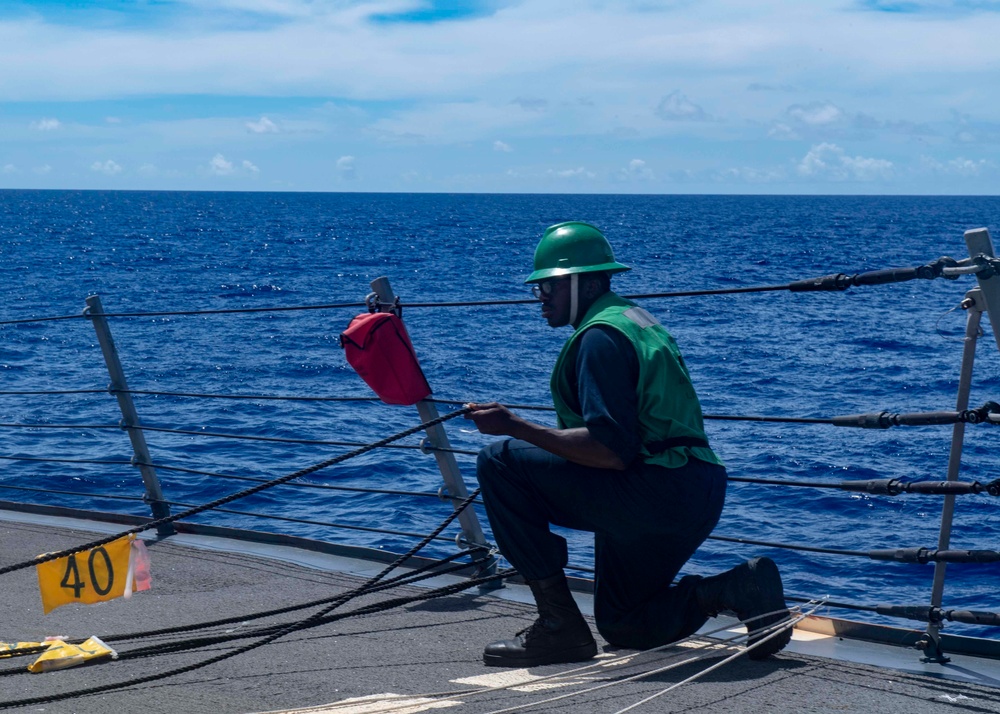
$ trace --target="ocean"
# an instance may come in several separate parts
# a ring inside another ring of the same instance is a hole
[[[877,197],[355,194],[0,191],[0,274],[6,287],[0,322],[82,314],[87,295],[100,294],[106,313],[219,310],[362,303],[379,275],[390,279],[426,375],[438,399],[549,405],[548,376],[567,331],[547,328],[535,304],[408,308],[412,303],[524,300],[534,246],[546,226],[564,220],[586,220],[605,230],[619,260],[634,268],[612,281],[619,294],[638,294],[783,284],[815,276],[927,264],[941,256],[967,257],[963,231],[984,226],[998,236],[1000,197]],[[868,412],[954,410],[965,322],[959,303],[976,282],[969,276],[821,293],[773,292],[642,300],[678,340],[707,415],[825,417]],[[109,318],[130,388],[160,393],[134,397],[143,424],[196,433],[146,432],[154,463],[251,478],[275,478],[344,452],[346,447],[216,438],[198,432],[369,443],[420,423],[415,408],[367,402],[238,400],[166,396],[166,392],[314,397],[370,397],[371,393],[346,362],[337,338],[360,308]],[[0,498],[147,515],[142,496],[140,474],[131,466],[73,461],[128,461],[132,454],[114,398],[102,392],[109,380],[90,322],[76,318],[0,325]],[[813,482],[887,478],[944,480],[952,429],[946,426],[861,430],[821,425],[707,420],[708,435],[733,476]],[[857,551],[912,547],[937,548],[942,499],[934,496],[883,496],[733,482],[717,535],[774,543]],[[444,518],[449,507],[432,498],[281,487],[232,504],[226,508],[294,518],[295,522],[216,512],[195,517],[197,521],[275,531],[398,551],[413,544],[409,537],[329,527],[326,522],[426,534]],[[789,594],[862,604],[928,604],[933,566],[877,562],[864,558],[708,540],[685,571],[709,575],[759,553],[779,562]],[[303,479],[311,483],[435,493],[441,480],[433,458],[418,451],[416,436],[404,448],[374,451]],[[998,549],[997,500],[985,494],[957,498],[952,548]],[[994,585],[1000,565],[949,565],[944,607],[998,611]],[[248,482],[161,468],[159,472],[167,500],[195,505],[243,489]],[[968,427],[960,477],[984,482],[998,478],[995,457],[1000,431],[982,424]],[[971,407],[1000,398],[1000,355],[986,319],[972,385]],[[475,451],[490,440],[459,418],[445,425],[454,448]],[[591,566],[592,538],[567,531],[573,565]],[[460,454],[458,461],[470,490],[475,486],[474,457]],[[551,412],[530,411],[523,415],[553,424]],[[949,625],[947,631],[991,634],[988,630]],[[450,553],[448,543],[434,543],[427,554]],[[18,390],[73,393],[23,395]]]

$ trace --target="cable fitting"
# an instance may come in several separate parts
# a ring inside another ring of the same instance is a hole
[[[877,285],[909,281],[915,279],[924,279],[931,280],[942,276],[952,279],[957,278],[958,274],[949,274],[960,265],[956,260],[948,256],[944,256],[929,264],[908,268],[892,268],[849,275],[838,273],[811,279],[797,281],[789,284],[788,289],[792,292],[821,291],[842,291],[852,286]],[[982,255],[978,257],[985,261],[995,260]],[[980,268],[980,272],[985,268]]]
[[[984,254],[980,254],[972,258],[972,263],[980,268],[976,273],[978,279],[987,279],[1000,274],[1000,259],[988,256]]]
[[[906,481],[899,479],[874,479],[872,480],[846,481],[839,484],[842,490],[880,495],[896,496],[905,493],[927,495],[972,495],[979,494],[985,491],[992,495],[1000,495],[1000,479],[989,484],[985,485],[977,481]]]
[[[792,292],[823,291],[845,291],[851,284],[851,277],[841,273],[838,273],[805,280],[796,281],[789,284],[788,289]]]
[[[875,610],[880,614],[921,621],[939,625],[947,621],[981,625],[1000,625],[1000,614],[988,612],[961,610],[945,610],[939,607],[917,606],[900,606],[878,605]]]
[[[922,547],[912,547],[908,548],[871,550],[868,554],[870,559],[874,560],[916,564],[926,564],[932,562],[955,563],[992,563],[1000,561],[1000,552],[987,550],[941,550]]]

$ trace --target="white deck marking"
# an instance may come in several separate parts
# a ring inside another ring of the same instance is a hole
[[[562,687],[575,683],[573,680],[548,680],[535,684],[533,682],[544,678],[540,676],[531,674],[527,669],[510,669],[476,676],[451,680],[453,683],[470,685],[491,688],[508,688],[514,691],[529,692]]]
[[[439,709],[461,705],[462,701],[439,701],[432,699],[417,697],[409,697],[402,695],[390,693],[345,699],[341,701],[314,707],[265,712],[258,714],[373,714],[390,711],[394,714],[415,714],[433,709]]]

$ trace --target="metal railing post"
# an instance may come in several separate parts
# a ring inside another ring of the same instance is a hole
[[[963,411],[968,408],[974,360],[983,311],[987,313],[993,328],[995,340],[1000,348],[1000,276],[990,275],[983,277],[977,274],[978,287],[968,292],[962,306],[968,311],[956,406],[956,411]],[[922,643],[925,653],[924,660],[942,663],[949,661],[940,647],[941,622],[929,622]],[[958,479],[966,424],[959,422],[954,425],[946,479],[953,482]],[[964,237],[970,256],[974,258],[979,255],[996,256],[987,228],[980,228],[966,231]],[[949,549],[954,512],[955,496],[946,494],[943,505],[938,546],[939,551]],[[947,563],[939,561],[935,563],[930,606],[937,609],[942,606]]]
[[[983,308],[981,291],[977,288],[967,293],[963,306],[968,309],[956,405],[956,411],[962,412],[968,408],[975,354]],[[954,423],[947,472],[947,481],[958,480],[965,430],[965,422]],[[938,550],[949,550],[954,511],[955,495],[944,496],[938,544]],[[924,642],[925,661],[948,662],[940,647],[941,623],[929,622],[926,632],[927,638]],[[937,561],[934,565],[934,572],[931,597],[931,608],[940,607],[942,603],[947,562]]]
[[[428,429],[425,443],[431,448],[444,482],[447,495],[463,500],[469,495],[454,454],[448,451],[451,447],[443,425],[439,424]],[[457,516],[462,529],[461,539],[470,544],[490,548],[491,546],[486,539],[477,515],[472,508],[467,508]],[[371,281],[370,286],[378,298],[380,312],[393,312],[396,298],[387,277],[383,276]],[[424,423],[440,416],[436,406],[432,401],[422,400],[416,405],[420,418]],[[496,558],[492,558],[478,572],[482,576],[495,574],[497,567]],[[479,587],[482,590],[494,589],[502,586],[497,581]],[[456,506],[457,502],[453,500],[451,505]]]
[[[86,298],[87,308],[84,314],[92,321],[111,380],[107,390],[115,395],[122,415],[121,426],[127,431],[133,450],[133,464],[138,466],[145,486],[144,500],[149,504],[154,519],[169,517],[170,513],[169,505],[164,501],[162,490],[155,470],[151,465],[151,458],[142,430],[135,428],[141,424],[130,393],[116,347],[98,295],[91,295]],[[163,537],[171,535],[175,532],[172,524],[168,523],[157,527],[158,534]]]

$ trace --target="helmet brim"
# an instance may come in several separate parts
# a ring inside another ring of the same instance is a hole
[[[615,262],[603,263],[605,264],[583,266],[568,268],[548,268],[534,271],[528,276],[524,282],[525,284],[536,283],[546,279],[555,278],[576,274],[599,272],[612,273],[617,273],[631,270],[631,267]]]

